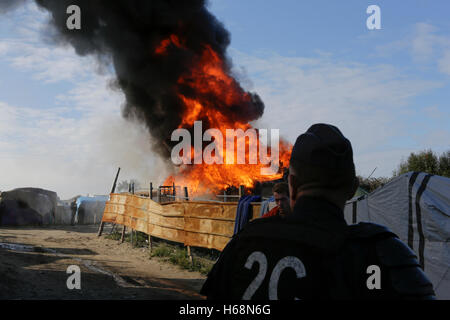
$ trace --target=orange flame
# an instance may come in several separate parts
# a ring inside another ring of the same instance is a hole
[[[178,79],[178,84],[189,88],[199,95],[194,98],[190,98],[179,92],[178,96],[185,105],[182,121],[179,128],[188,128],[193,126],[195,121],[207,120],[209,128],[219,129],[223,136],[226,137],[226,129],[241,129],[245,131],[252,128],[250,124],[231,118],[228,108],[251,103],[251,96],[242,89],[236,80],[227,73],[225,63],[209,45],[205,45],[203,51],[193,64],[191,69]],[[270,166],[259,163],[255,164],[215,164],[183,165],[179,167],[177,173],[167,178],[163,185],[170,185],[174,183],[178,186],[188,186],[189,194],[194,196],[218,193],[231,186],[238,186],[243,185],[251,189],[257,181],[263,182],[281,178],[283,173],[281,169],[288,166],[292,146],[281,139],[279,149],[280,172],[272,175],[261,175],[261,168]],[[154,52],[158,54],[166,54],[168,46],[173,45],[179,48],[184,48],[182,41],[176,35],[172,35],[167,39],[163,40]],[[246,151],[245,162],[249,163],[248,154],[250,139],[241,136],[239,139],[245,139]],[[221,101],[221,109],[213,105],[214,101]],[[226,155],[226,150],[220,151],[225,163]],[[261,146],[257,140],[257,151]]]
[[[174,45],[179,48],[183,48],[184,47],[178,37],[179,36],[173,35],[171,35],[168,39],[164,39],[158,47],[156,48],[155,53],[159,55],[162,55],[167,53],[167,49],[170,45]]]

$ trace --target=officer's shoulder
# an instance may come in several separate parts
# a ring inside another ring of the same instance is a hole
[[[382,264],[392,265],[392,259],[398,259],[403,260],[408,256],[407,260],[412,261],[409,257],[416,257],[414,253],[400,240],[399,240],[397,235],[391,231],[388,227],[373,223],[361,222],[354,225],[350,225],[348,228],[348,239],[352,247],[353,246],[370,246],[374,248]]]
[[[377,241],[376,246],[377,255],[381,264],[389,269],[389,276],[393,288],[398,294],[407,299],[435,299],[435,294],[432,283],[424,273],[415,253],[405,244],[399,238],[388,238]]]
[[[235,239],[248,236],[256,232],[257,234],[259,230],[266,230],[269,228],[276,229],[280,226],[285,225],[285,218],[278,216],[270,216],[272,217],[258,218],[250,221],[236,234],[232,237]]]
[[[387,227],[379,224],[364,222],[359,223],[354,225],[349,225],[349,237],[356,240],[361,239],[359,240],[367,239],[376,240],[386,238],[397,238],[397,235],[393,232]]]
[[[242,230],[242,231],[257,227],[257,226],[261,226],[273,224],[281,224],[285,223],[285,218],[278,215],[267,217],[262,218],[262,217],[254,219],[250,221],[246,224]]]
[[[415,253],[388,228],[384,226],[372,223],[360,223],[358,224],[349,226],[350,234],[350,238],[354,244],[362,245],[369,243],[373,246],[376,255],[381,266],[387,268],[392,287],[397,294],[405,298],[420,299],[433,299],[435,295],[432,284],[423,271]]]
[[[396,234],[391,231],[388,227],[379,224],[362,222],[358,224],[349,226],[350,234],[350,239],[358,241],[359,240],[368,240],[373,243],[381,263],[388,266],[413,265],[418,265],[416,254],[405,244],[400,240]]]

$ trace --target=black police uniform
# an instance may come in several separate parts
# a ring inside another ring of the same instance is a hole
[[[211,271],[200,293],[211,299],[405,299],[431,299],[435,297],[432,285],[421,269],[415,254],[385,227],[369,223],[348,226],[345,221],[342,210],[323,198],[301,197],[297,200],[292,214],[286,217],[274,217],[256,220],[249,224],[229,242]],[[356,182],[352,145],[337,127],[327,124],[315,124],[297,138],[291,153],[290,166],[295,169],[298,186],[303,190],[314,189],[336,190]],[[378,280],[381,284],[380,288],[371,286]]]
[[[201,294],[206,295],[208,299],[250,299],[254,300],[295,299],[434,299],[434,293],[432,285],[421,269],[414,253],[398,239],[396,235],[383,226],[367,223],[349,226],[345,222],[342,210],[326,200],[302,196],[296,203],[293,213],[286,217],[273,217],[255,220],[250,223],[229,242],[211,271],[201,290]],[[367,282],[372,273],[367,273],[367,267],[375,265],[380,268],[381,289],[369,289]]]

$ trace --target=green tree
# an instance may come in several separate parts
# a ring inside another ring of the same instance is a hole
[[[439,175],[443,176],[450,177],[450,150],[446,152],[439,156],[429,149],[430,150],[424,150],[416,154],[415,153],[411,153],[407,160],[402,161],[394,172],[394,177],[411,171],[425,172],[430,174]]]
[[[443,153],[439,158],[439,171],[441,176],[450,177],[450,150],[448,151]]]

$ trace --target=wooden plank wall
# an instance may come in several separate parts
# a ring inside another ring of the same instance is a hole
[[[212,249],[222,250],[233,235],[237,205],[237,202],[224,202],[220,203],[206,202],[176,202],[164,204],[159,204],[151,199],[129,194],[111,194],[110,199],[106,204],[102,221],[126,226],[149,235],[168,240],[182,243],[186,246],[202,247]],[[259,217],[260,203],[253,203],[253,219]]]

